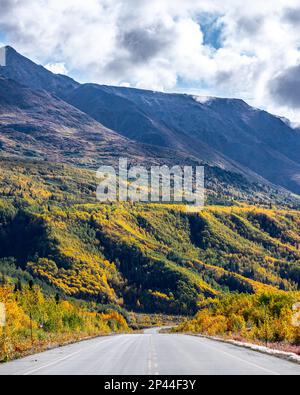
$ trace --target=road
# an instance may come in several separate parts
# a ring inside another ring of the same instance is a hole
[[[144,334],[120,335],[99,338],[67,346],[8,363],[0,365],[0,375],[181,375],[300,375],[300,365],[231,345],[197,337],[182,335],[158,334],[156,330],[148,330]]]

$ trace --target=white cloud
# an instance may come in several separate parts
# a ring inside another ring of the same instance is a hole
[[[52,73],[56,74],[60,74],[67,75],[68,73],[68,71],[66,67],[65,63],[50,63],[46,65],[45,64],[45,68],[52,72]]]
[[[0,0],[0,32],[3,31],[10,44],[26,55],[45,64],[53,71],[61,73],[67,67],[70,75],[80,75],[83,81],[171,91],[182,90],[182,80],[186,90],[195,91],[200,90],[200,94],[241,97],[254,105],[291,118],[300,121],[300,110],[274,100],[269,88],[270,82],[277,75],[300,64],[300,44],[299,31],[300,9],[299,0],[277,0],[269,1],[253,0],[246,5],[244,0],[75,0],[14,0]],[[204,14],[213,15],[220,32],[221,47],[207,44],[204,27],[198,24]]]
[[[207,104],[213,102],[215,100],[217,100],[213,97],[205,96],[192,96],[194,100],[198,103],[203,104]]]

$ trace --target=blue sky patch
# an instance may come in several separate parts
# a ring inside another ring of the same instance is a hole
[[[217,50],[222,48],[222,41],[223,25],[219,18],[220,18],[220,15],[210,14],[205,13],[198,16],[197,20],[200,26],[204,36],[204,45],[211,46]]]
[[[6,37],[4,33],[4,32],[0,31],[0,43],[4,43],[6,41]]]

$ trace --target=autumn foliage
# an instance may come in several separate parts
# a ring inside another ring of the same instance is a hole
[[[11,332],[7,330],[5,348],[16,350],[14,342],[31,345],[30,301],[34,293],[40,310],[32,309],[34,341],[47,342],[49,337],[94,332],[112,325],[109,317],[99,316],[99,306],[113,305],[116,312],[122,309],[146,314],[157,313],[181,316],[198,316],[191,324],[191,330],[214,334],[235,333],[251,338],[262,339],[265,328],[261,315],[263,310],[258,299],[262,294],[290,298],[300,290],[300,211],[287,205],[275,207],[276,199],[264,206],[244,204],[240,200],[225,206],[207,206],[202,211],[182,205],[176,206],[121,203],[99,204],[96,200],[96,180],[94,172],[40,161],[3,160],[1,162],[0,183],[0,274],[10,278],[13,283],[27,284],[32,281],[40,287],[35,293],[23,286],[21,291],[2,290],[2,299],[7,298],[13,321]],[[295,343],[298,335],[288,324],[290,303],[284,303],[286,309],[280,309],[280,315],[267,310],[272,326],[271,339],[285,339]],[[81,300],[98,307],[92,309],[81,307]],[[234,312],[224,309],[230,302],[235,308]],[[61,295],[58,306],[55,299],[56,294]]]
[[[65,300],[61,300],[57,297],[51,296],[46,297],[42,292],[40,288],[36,286],[25,286],[18,290],[18,286],[8,285],[2,285],[0,288],[0,303],[4,303],[6,310],[6,325],[0,328],[0,361],[7,360],[29,352],[36,351],[52,346],[93,336],[98,336],[114,332],[123,332],[128,330],[127,322],[124,317],[117,312],[112,310],[102,313],[98,313],[96,309],[89,309],[80,305],[80,303],[72,302]]]
[[[300,345],[300,320],[298,325],[293,318],[296,312],[292,309],[300,299],[299,293],[262,293],[254,295],[246,295],[230,294],[214,300],[207,300],[199,312],[194,319],[185,321],[178,329],[178,331],[198,333],[213,336],[226,336],[255,341],[274,343],[284,342],[293,344]]]

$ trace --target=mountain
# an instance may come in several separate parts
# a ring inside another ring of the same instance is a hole
[[[106,128],[82,112],[63,101],[43,90],[33,90],[14,81],[0,77],[0,149],[3,154],[8,155],[24,156],[43,159],[58,162],[69,162],[77,165],[96,166],[102,161],[122,154],[127,151],[129,158],[138,156],[142,158],[144,154],[135,147],[125,138]]]
[[[176,94],[167,94],[156,92],[132,89],[87,84],[80,86],[70,93],[66,99],[70,103],[90,115],[99,122],[125,136],[140,142],[144,142],[164,147],[171,147],[181,151],[188,155],[192,155],[210,164],[232,171],[237,171],[252,177],[255,175],[300,195],[300,131],[293,129],[281,119],[266,112],[251,107],[241,100],[210,98],[202,98],[188,95]]]
[[[4,47],[6,66],[0,68],[0,75],[18,82],[34,90],[45,90],[89,115],[99,123],[131,140],[141,143],[162,148],[164,153],[158,152],[164,159],[168,156],[183,158],[189,158],[199,163],[205,163],[228,171],[241,173],[254,182],[271,183],[289,190],[300,195],[300,130],[291,128],[287,122],[264,111],[252,108],[242,100],[207,98],[178,94],[167,94],[151,91],[87,84],[81,85],[68,77],[54,74],[19,54],[11,47]]]
[[[162,163],[171,165],[174,161],[181,164],[195,162],[197,158],[185,157],[179,152],[162,147],[160,148],[135,142],[105,127],[85,113],[45,90],[35,90],[19,83],[14,80],[5,78],[0,76],[0,152],[5,155],[21,156],[38,159],[46,159],[53,162],[64,163],[96,169],[103,164],[117,164],[119,158],[126,156],[131,163],[150,164],[156,165]]]
[[[44,89],[36,89],[35,70],[40,70],[40,67],[30,64],[33,69],[32,74],[26,85],[18,82],[19,70],[23,58],[10,49],[12,53],[19,61],[1,68],[14,79],[0,76],[0,154],[6,157],[10,156],[44,160],[95,169],[102,165],[112,164],[116,165],[120,157],[127,157],[132,164],[142,164],[148,166],[162,164],[171,166],[181,164],[196,165],[205,164],[198,157],[190,154],[179,147],[170,147],[147,144],[129,139],[114,131],[104,126],[93,118],[52,93]],[[258,178],[247,179],[249,172],[228,171],[219,166],[206,166],[206,185],[208,201],[212,203],[221,203],[230,202],[234,199],[256,203],[283,203],[294,204],[287,194],[278,191]],[[50,73],[51,78],[57,78]],[[27,63],[25,58],[25,69]],[[47,77],[49,72],[45,71]]]
[[[59,97],[61,101],[66,102],[80,110],[105,127],[128,139],[126,143],[138,151],[137,158],[145,157],[150,152],[150,159],[156,156],[161,158],[160,162],[174,163],[179,164],[188,161],[203,163],[234,173],[239,173],[253,182],[264,184],[271,183],[300,195],[300,131],[292,128],[283,120],[268,113],[251,107],[241,100],[210,98],[204,98],[180,94],[167,94],[151,91],[87,84],[81,85],[68,77],[54,74],[19,54],[10,47],[5,47],[6,66],[0,68],[0,76],[11,79],[34,90],[44,90]]]
[[[33,89],[39,90],[43,89],[59,96],[65,94],[79,86],[79,83],[66,76],[54,74],[43,67],[36,64],[29,59],[23,56],[10,46],[1,48],[3,62],[4,66],[0,64],[0,75],[8,79],[12,79]]]

